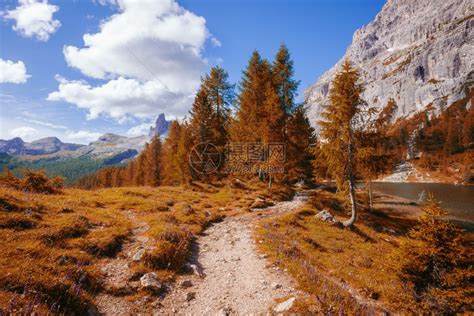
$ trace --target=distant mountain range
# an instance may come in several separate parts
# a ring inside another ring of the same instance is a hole
[[[13,170],[22,168],[39,169],[45,169],[49,175],[59,175],[67,177],[67,183],[72,183],[79,177],[91,172],[96,171],[103,167],[123,163],[130,159],[135,157],[154,136],[163,136],[167,133],[170,122],[166,120],[164,114],[160,114],[157,119],[155,125],[150,127],[149,134],[135,137],[129,137],[108,133],[103,135],[96,140],[86,145],[68,143],[64,143],[56,137],[48,137],[30,142],[26,142],[18,137],[8,140],[0,140],[0,168],[6,167]]]
[[[59,151],[73,151],[85,146],[78,144],[64,143],[56,137],[49,137],[37,140],[30,143],[24,142],[20,137],[16,137],[9,140],[0,140],[0,152],[5,153],[11,155],[38,155],[51,154],[55,153]]]

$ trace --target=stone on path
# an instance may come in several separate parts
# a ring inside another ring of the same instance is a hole
[[[142,287],[142,288],[155,291],[158,291],[162,289],[162,285],[157,276],[156,273],[152,272],[151,273],[147,273],[140,278],[140,283]]]
[[[295,300],[295,297],[293,297],[279,304],[273,309],[275,313],[282,313],[289,310],[293,305]]]

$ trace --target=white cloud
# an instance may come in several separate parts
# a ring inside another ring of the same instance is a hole
[[[0,58],[0,83],[13,83],[17,84],[26,83],[27,79],[31,77],[30,75],[26,73],[26,69],[25,65],[22,61],[14,62],[10,60],[5,60]]]
[[[22,126],[14,129],[10,131],[10,135],[14,137],[29,138],[33,136],[38,134],[38,130],[35,129],[31,127],[26,126]]]
[[[65,130],[69,129],[66,126],[54,124],[49,122],[41,121],[35,119],[31,119],[23,118],[24,121],[38,125],[55,129],[60,129]]]
[[[127,136],[131,136],[131,137],[144,135],[148,135],[150,128],[153,125],[150,123],[143,123],[129,129],[127,132]]]
[[[48,4],[47,0],[40,2],[37,0],[19,0],[19,6],[12,10],[7,11],[2,14],[5,19],[10,19],[15,21],[15,25],[11,28],[25,37],[31,38],[33,37],[40,41],[47,41],[50,35],[57,31],[61,25],[60,21],[53,18],[53,14],[59,10],[59,7],[54,5]]]
[[[131,0],[122,0],[117,2],[119,12],[101,23],[99,33],[83,35],[84,47],[65,46],[63,52],[68,65],[81,71],[84,75],[97,79],[110,80],[103,84],[94,87],[83,81],[69,81],[61,79],[58,91],[51,93],[47,100],[62,100],[76,105],[89,111],[88,118],[96,118],[100,115],[108,115],[120,121],[128,116],[145,117],[153,117],[162,112],[179,117],[186,113],[192,101],[192,96],[199,85],[201,75],[206,67],[206,62],[202,55],[203,45],[210,35],[206,27],[205,19],[181,7],[173,0],[145,0],[141,1]]]
[[[58,91],[49,94],[47,100],[54,101],[62,100],[74,104],[80,108],[88,110],[88,119],[96,119],[102,114],[106,114],[120,122],[125,122],[130,114],[136,117],[143,118],[154,116],[159,112],[171,113],[175,115],[184,115],[186,107],[183,103],[192,97],[187,97],[183,94],[176,98],[176,94],[170,93],[158,81],[148,81],[142,84],[137,79],[127,79],[120,77],[99,86],[93,87],[83,81],[69,81],[61,78]]]
[[[215,47],[221,47],[222,45],[222,44],[218,39],[213,36],[211,37],[211,41]]]
[[[64,136],[64,140],[70,142],[85,143],[89,143],[98,139],[98,138],[103,135],[100,133],[82,130],[76,132],[72,131],[68,131]]]

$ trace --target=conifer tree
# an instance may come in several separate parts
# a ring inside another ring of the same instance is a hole
[[[272,80],[278,93],[280,107],[285,114],[285,121],[288,117],[295,109],[295,97],[299,83],[299,82],[293,79],[294,72],[293,65],[289,51],[286,45],[282,44],[279,49],[272,65]]]
[[[228,130],[231,112],[231,106],[233,103],[235,95],[234,90],[234,86],[228,82],[228,73],[222,68],[218,66],[211,69],[209,74],[204,77],[201,89],[206,91],[207,97],[211,110],[212,116],[209,125],[213,134],[213,138],[212,143],[219,148],[223,148],[228,140]]]
[[[152,140],[146,151],[142,152],[142,155],[145,155],[145,172],[146,176],[145,180],[145,184],[149,186],[159,186],[161,179],[160,175],[161,161],[161,149],[162,145],[159,136],[155,136]]]
[[[162,148],[163,152],[162,162],[163,166],[162,173],[162,180],[164,184],[169,185],[177,185],[181,184],[181,173],[179,163],[177,159],[177,155],[178,149],[181,130],[181,124],[175,120],[171,122],[167,137],[164,143]]]
[[[196,144],[208,142],[212,143],[214,139],[213,135],[213,131],[211,129],[211,122],[213,118],[214,114],[209,99],[208,91],[202,87],[197,93],[193,104],[190,113],[190,127],[191,137],[194,144]]]
[[[358,83],[359,75],[347,59],[342,66],[342,70],[337,74],[332,82],[332,86],[329,95],[329,104],[325,105],[320,123],[320,135],[322,139],[321,153],[323,154],[330,173],[335,178],[339,191],[349,191],[349,196],[352,207],[351,210],[351,218],[342,224],[347,227],[353,226],[357,218],[357,210],[355,190],[356,163],[355,158],[357,154],[356,131],[358,127],[359,114],[365,103],[361,98],[361,94],[363,90],[362,86]]]
[[[184,122],[181,126],[178,140],[176,156],[176,160],[179,171],[179,179],[181,184],[189,184],[193,179],[193,174],[192,174],[189,162],[189,155],[192,144],[189,130],[190,128],[188,123]]]
[[[314,130],[311,126],[306,114],[304,105],[298,105],[295,109],[289,119],[287,130],[287,152],[286,161],[287,159],[286,167],[288,170],[290,178],[303,179],[308,179],[312,177],[313,173],[313,168],[312,161],[314,158],[313,152],[310,146],[314,146],[316,142],[314,134]]]
[[[470,148],[474,143],[474,104],[471,104],[470,109],[467,111],[466,116],[463,123],[462,132],[462,143],[465,148]]]
[[[237,98],[237,103],[238,109],[231,128],[231,140],[238,142],[262,142],[261,129],[261,125],[264,112],[264,104],[266,97],[267,85],[271,78],[271,68],[269,62],[262,59],[258,52],[254,51],[249,61],[247,68],[243,73],[243,77],[239,86],[239,94]]]
[[[441,208],[439,203],[431,195],[422,209],[424,214],[419,218],[417,226],[411,230],[409,235],[411,239],[402,243],[400,258],[396,258],[395,262],[401,265],[399,269],[401,279],[413,287],[415,298],[419,301],[426,312],[435,311],[441,315],[453,315],[461,311],[469,303],[469,283],[474,274],[469,267],[469,262],[472,262],[472,258],[463,242],[463,231],[446,220],[447,212]]]

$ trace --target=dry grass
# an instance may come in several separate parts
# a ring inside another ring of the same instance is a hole
[[[187,187],[159,187],[114,188],[89,191],[74,189],[64,189],[61,194],[39,194],[0,187],[0,312],[28,313],[33,311],[40,314],[52,312],[85,314],[93,304],[93,296],[103,290],[99,271],[101,261],[108,257],[115,257],[120,250],[123,242],[129,238],[136,222],[146,222],[150,228],[146,233],[155,243],[154,251],[147,254],[142,263],[134,263],[132,267],[138,279],[144,272],[155,271],[166,282],[172,280],[190,254],[192,240],[214,221],[220,221],[223,217],[246,212],[256,196],[264,194],[274,199],[282,198],[284,190],[277,187],[270,193],[262,183],[250,183],[244,188],[235,188],[225,182],[212,184],[196,183]],[[127,216],[131,211],[134,215],[133,221]]]
[[[327,209],[338,218],[346,217],[347,206],[341,199],[326,190],[319,190],[307,206],[273,220],[263,222],[257,232],[257,238],[262,251],[267,252],[275,263],[284,266],[297,279],[301,287],[313,295],[310,300],[300,302],[295,308],[296,312],[315,314],[338,313],[342,310],[346,314],[368,314],[385,310],[412,313],[416,311],[416,305],[412,298],[408,295],[403,283],[399,280],[392,259],[400,251],[399,245],[404,233],[414,224],[414,220],[403,216],[404,211],[397,213],[390,211],[398,207],[393,203],[388,207],[379,204],[374,212],[362,211],[357,229],[352,230],[342,229],[313,217],[318,210]],[[386,229],[391,229],[401,235],[385,233]],[[403,205],[403,201],[394,201],[403,207],[414,207]]]

